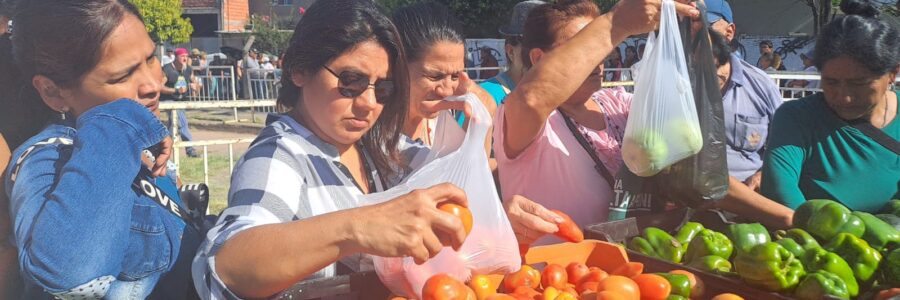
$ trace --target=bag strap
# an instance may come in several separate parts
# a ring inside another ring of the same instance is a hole
[[[614,181],[613,177],[609,171],[601,161],[599,157],[598,157],[594,148],[584,137],[570,118],[561,111],[562,110],[557,109],[558,113],[562,116],[568,128],[581,146],[589,155],[595,163],[594,169],[606,180],[610,187],[614,187]]]
[[[881,145],[898,155],[900,155],[900,142],[888,135],[883,131],[877,128],[867,121],[862,119],[858,119],[848,122],[851,127],[855,128]]]
[[[156,184],[150,172],[146,167],[142,166],[140,172],[135,178],[132,186],[138,190],[144,195],[150,198],[153,202],[158,204],[166,210],[182,220],[188,225],[200,232],[202,232],[202,226],[196,222],[194,218],[176,202],[173,200],[174,198]]]

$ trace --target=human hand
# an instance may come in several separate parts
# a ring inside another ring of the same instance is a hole
[[[169,159],[174,148],[174,144],[172,138],[168,136],[160,142],[160,152],[161,153],[157,154],[155,162],[152,163],[151,170],[152,174],[157,177],[166,175],[168,158]]]
[[[745,186],[746,185],[752,190],[759,192],[762,177],[761,176],[761,171],[758,171],[744,181]]]
[[[462,221],[453,215],[436,208],[441,203],[450,201],[467,207],[466,195],[463,190],[448,183],[444,183],[424,189],[416,190],[387,202],[362,208],[359,217],[352,221],[353,242],[359,252],[386,257],[412,257],[417,264],[421,264],[438,254],[446,245],[458,249],[463,245],[466,235]]]
[[[624,33],[625,37],[645,33],[658,29],[661,13],[661,0],[622,0],[617,3],[610,12],[612,16],[612,29]],[[699,12],[690,0],[676,0],[675,5],[676,12],[680,15],[690,17],[693,19],[699,18]]]
[[[539,204],[519,195],[516,195],[504,202],[505,209],[516,237],[519,244],[524,244],[529,245],[545,235],[557,232],[558,228],[558,224],[562,223],[564,219]]]

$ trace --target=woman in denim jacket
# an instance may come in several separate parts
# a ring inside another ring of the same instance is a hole
[[[168,157],[172,150],[172,141],[158,117],[159,95],[164,78],[158,61],[154,54],[155,47],[136,8],[126,0],[33,0],[21,2],[17,8],[13,40],[14,58],[23,75],[30,80],[45,105],[60,113],[60,117],[14,151],[4,184],[9,197],[15,244],[19,252],[19,270],[25,283],[24,299],[46,298],[179,299],[189,295],[190,272],[189,263],[199,244],[199,233],[175,214],[183,206],[171,178],[164,176]],[[142,151],[155,148],[154,159],[146,159]],[[168,195],[155,201],[150,195]]]

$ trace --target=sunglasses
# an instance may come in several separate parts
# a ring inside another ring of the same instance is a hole
[[[351,71],[344,71],[338,74],[326,66],[322,67],[333,75],[338,78],[338,89],[340,94],[344,96],[353,98],[357,97],[371,87],[374,89],[376,101],[381,104],[383,104],[393,97],[395,86],[393,80],[379,80],[374,83],[375,84],[369,83],[367,75]]]

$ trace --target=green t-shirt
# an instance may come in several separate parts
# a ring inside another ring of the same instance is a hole
[[[785,102],[777,111],[771,124],[766,156],[763,169],[762,195],[795,209],[808,199],[830,199],[837,200],[853,210],[877,212],[891,199],[900,198],[900,157],[839,118],[827,105],[822,94],[818,93],[798,100]],[[900,140],[900,118],[896,118],[882,130],[891,137]]]

